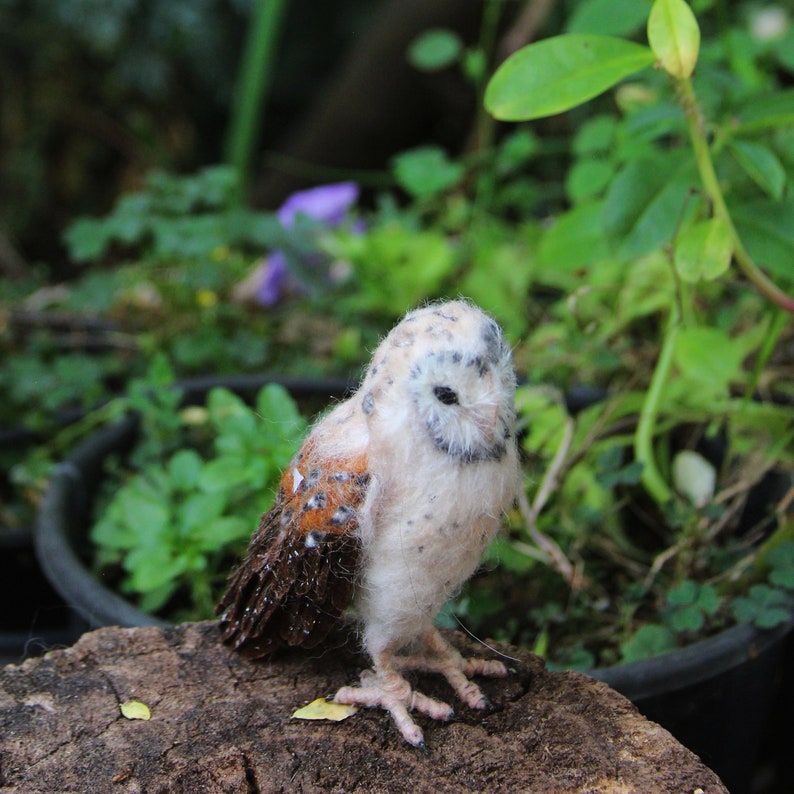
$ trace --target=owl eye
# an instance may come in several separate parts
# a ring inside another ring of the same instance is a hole
[[[454,390],[447,386],[437,386],[432,390],[435,396],[443,405],[453,405],[458,404],[458,395]]]

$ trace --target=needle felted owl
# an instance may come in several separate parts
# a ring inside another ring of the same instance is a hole
[[[513,433],[515,380],[510,351],[496,322],[469,302],[454,301],[429,305],[407,314],[376,349],[362,385],[351,398],[337,406],[314,427],[282,478],[274,507],[265,514],[219,605],[222,637],[249,658],[265,657],[281,646],[317,647],[349,606],[363,630],[363,642],[374,668],[362,673],[360,686],[344,686],[333,698],[338,702],[386,709],[409,744],[424,747],[423,733],[408,713],[413,709],[440,721],[452,718],[452,707],[412,689],[401,673],[413,669],[441,673],[468,707],[484,709],[489,703],[470,675],[505,676],[502,662],[463,658],[434,628],[433,621],[442,605],[473,573],[483,550],[498,530],[501,514],[513,502],[518,482],[517,449]]]

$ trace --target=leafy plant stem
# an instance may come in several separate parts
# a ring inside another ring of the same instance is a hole
[[[272,69],[277,41],[289,0],[259,0],[254,4],[246,43],[242,58],[240,73],[226,148],[226,161],[237,170],[240,182],[239,195],[242,195],[250,168],[253,151],[261,125],[262,109],[272,78]]]
[[[681,326],[680,313],[677,304],[673,304],[663,343],[640,414],[634,440],[635,459],[642,464],[642,482],[648,492],[659,505],[663,505],[673,497],[673,493],[658,469],[653,451],[653,439],[656,420],[663,392],[671,371],[676,339]]]
[[[777,341],[785,327],[789,317],[781,309],[774,309],[773,317],[758,353],[754,365],[752,374],[747,384],[744,395],[744,402],[751,400],[755,392],[761,375],[776,345]]]
[[[477,99],[476,146],[479,151],[484,151],[492,145],[495,131],[495,119],[486,111],[483,99],[486,83],[484,76],[480,76],[476,82]],[[486,58],[490,59],[493,54],[501,8],[503,0],[488,0],[484,6],[479,45]]]
[[[668,249],[667,256],[675,288],[675,300],[677,305],[677,309],[685,327],[690,327],[694,325],[695,321],[691,298],[687,284],[682,280],[674,263],[672,253]]]
[[[698,169],[703,186],[711,202],[715,215],[725,222],[730,232],[735,259],[740,269],[762,295],[789,313],[794,314],[794,297],[788,295],[775,285],[757,266],[743,244],[733,223],[718,181],[705,132],[702,116],[690,78],[682,78],[677,81],[678,92],[685,114]]]
[[[46,450],[48,454],[55,455],[61,454],[72,447],[81,439],[96,430],[123,417],[128,408],[128,403],[125,397],[117,397],[90,411],[74,422],[65,426],[50,439],[40,445],[39,450]]]

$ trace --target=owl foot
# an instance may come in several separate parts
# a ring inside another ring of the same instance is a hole
[[[417,711],[437,720],[447,721],[455,715],[452,707],[412,689],[400,672],[408,670],[439,673],[450,683],[462,701],[471,708],[488,711],[493,706],[480,689],[468,676],[504,677],[508,674],[505,665],[495,660],[466,659],[433,628],[421,635],[422,651],[411,655],[395,655],[390,651],[373,656],[375,670],[366,670],[361,673],[361,687],[348,686],[341,688],[334,697],[335,702],[370,707],[379,707],[389,712],[402,736],[412,745],[426,750],[422,730],[411,718],[409,711]]]
[[[442,675],[454,689],[460,699],[471,708],[482,710],[490,710],[493,706],[476,683],[468,678],[473,675],[479,675],[487,677],[505,677],[508,672],[504,664],[498,661],[473,658],[464,658],[434,627],[421,634],[421,651],[411,655],[393,657],[392,662],[395,668],[402,671],[409,670],[438,673]]]
[[[427,752],[422,730],[412,719],[409,712],[413,710],[423,713],[433,719],[446,721],[452,718],[454,714],[453,709],[447,704],[429,697],[412,689],[407,681],[391,665],[381,666],[376,671],[366,670],[361,673],[361,687],[347,686],[340,689],[334,697],[334,702],[358,705],[371,708],[379,707],[389,712],[401,734],[408,743]]]

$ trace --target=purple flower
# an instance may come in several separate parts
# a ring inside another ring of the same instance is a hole
[[[357,201],[359,194],[359,187],[353,181],[326,185],[294,193],[289,196],[277,212],[277,216],[284,229],[293,229],[298,214],[303,214],[332,228],[340,225],[344,220],[348,210]],[[256,296],[258,302],[266,306],[272,306],[278,301],[293,280],[290,277],[287,256],[281,251],[274,251],[265,260],[259,269],[260,276]]]
[[[288,268],[286,259],[282,252],[276,251],[266,258],[259,268],[260,272],[259,285],[256,294],[257,301],[266,306],[272,306],[277,303],[285,287],[288,276]]]
[[[287,198],[276,214],[284,228],[292,228],[297,214],[304,214],[331,227],[339,226],[344,219],[348,209],[357,201],[359,193],[359,187],[354,182],[342,182],[318,187],[294,193]]]

